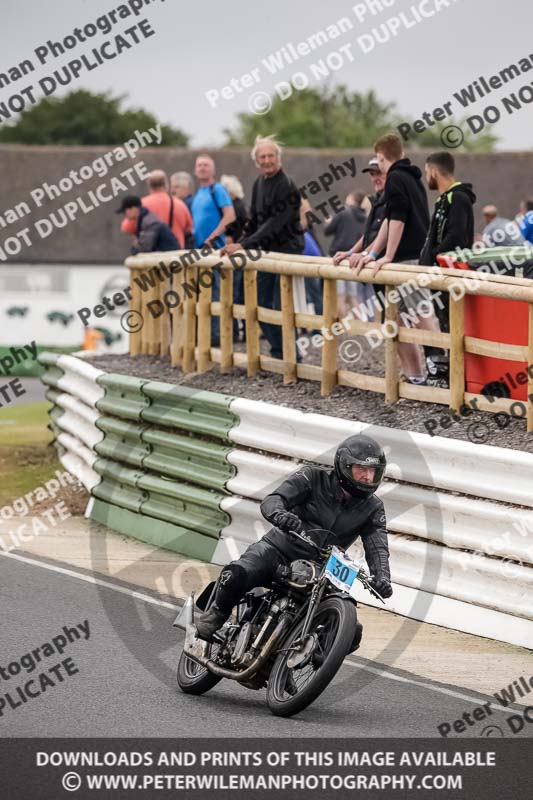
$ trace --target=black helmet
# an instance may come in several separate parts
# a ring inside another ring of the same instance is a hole
[[[334,460],[334,467],[336,475],[343,489],[353,496],[370,495],[376,491],[382,480],[386,465],[386,458],[382,448],[373,438],[360,434],[349,437],[340,444],[336,452]],[[374,480],[370,483],[355,480],[352,475],[351,465],[370,466],[375,466]]]

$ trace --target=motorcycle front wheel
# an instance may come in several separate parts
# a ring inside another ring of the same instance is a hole
[[[316,611],[309,634],[314,637],[314,645],[312,651],[302,663],[292,668],[288,665],[291,655],[291,648],[300,637],[304,624],[303,619],[292,631],[282,645],[283,652],[279,654],[273,666],[269,679],[267,690],[267,701],[269,708],[274,715],[288,717],[300,712],[313,702],[325,689],[338,671],[355,637],[357,621],[355,604],[334,595],[322,602]]]

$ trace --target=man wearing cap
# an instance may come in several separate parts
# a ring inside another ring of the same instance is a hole
[[[135,233],[136,239],[131,251],[134,255],[138,253],[172,251],[180,249],[178,240],[168,225],[160,220],[155,214],[142,205],[140,196],[128,195],[123,198],[120,206],[116,213],[124,214],[125,219],[136,224]]]
[[[384,187],[385,185],[386,175],[381,172],[377,157],[372,157],[369,161],[367,167],[361,171],[364,173],[368,173],[375,193],[371,198],[371,209],[366,220],[365,227],[362,235],[349,251],[340,251],[335,254],[333,258],[333,262],[336,266],[345,259],[356,253],[365,253],[368,247],[376,238],[385,215]],[[381,301],[383,290],[383,286],[376,284],[373,287],[377,297]],[[380,304],[384,309],[384,301]]]
[[[343,260],[353,254],[362,252],[376,237],[384,217],[385,207],[383,193],[386,177],[380,170],[377,158],[373,156],[370,160],[367,167],[361,171],[369,174],[375,194],[370,198],[372,206],[367,218],[363,234],[357,241],[349,251],[340,251],[335,254],[333,258],[334,264],[338,265]]]

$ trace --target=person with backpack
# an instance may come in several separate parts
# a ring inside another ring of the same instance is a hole
[[[169,183],[166,173],[162,170],[155,170],[150,172],[147,179],[149,194],[141,198],[142,205],[155,215],[163,222],[170,227],[178,242],[177,250],[186,247],[189,238],[192,234],[192,217],[185,203],[177,197],[173,196],[169,193]],[[135,227],[131,220],[124,219],[121,228],[123,233],[135,234]]]
[[[223,248],[226,243],[225,231],[228,226],[235,222],[236,216],[232,200],[228,192],[221,183],[215,181],[215,164],[212,158],[207,154],[201,154],[196,158],[195,169],[195,175],[199,185],[191,203],[195,237],[195,244],[197,248],[208,247],[215,249]],[[220,343],[220,317],[211,317],[211,346],[218,347]],[[220,272],[213,270],[212,301],[220,301]]]
[[[127,232],[132,233],[136,237],[135,242],[131,249],[132,254],[151,252],[175,251],[179,249],[178,240],[168,225],[163,222],[152,212],[142,204],[141,198],[135,195],[128,195],[122,198],[121,204],[115,213],[124,215],[124,219],[128,224]]]

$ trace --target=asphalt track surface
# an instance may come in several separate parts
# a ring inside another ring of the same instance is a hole
[[[459,687],[435,682],[403,671],[350,657],[326,691],[305,711],[293,719],[274,718],[267,708],[264,690],[253,692],[225,679],[203,697],[185,696],[177,686],[174,673],[184,634],[172,627],[176,603],[112,579],[95,578],[87,571],[48,561],[20,555],[0,555],[0,592],[3,619],[0,638],[0,666],[4,667],[58,635],[63,627],[89,621],[90,638],[69,643],[62,656],[54,655],[43,660],[33,673],[20,672],[16,677],[0,681],[2,694],[69,656],[80,671],[60,682],[53,675],[56,685],[15,709],[5,708],[0,720],[0,737],[46,736],[95,737],[217,736],[254,737],[282,736],[299,737],[436,737],[438,723],[456,718],[493,698]],[[512,735],[504,720],[512,712],[494,710],[488,722],[503,729],[507,738]],[[479,723],[462,736],[479,736],[487,723]]]

